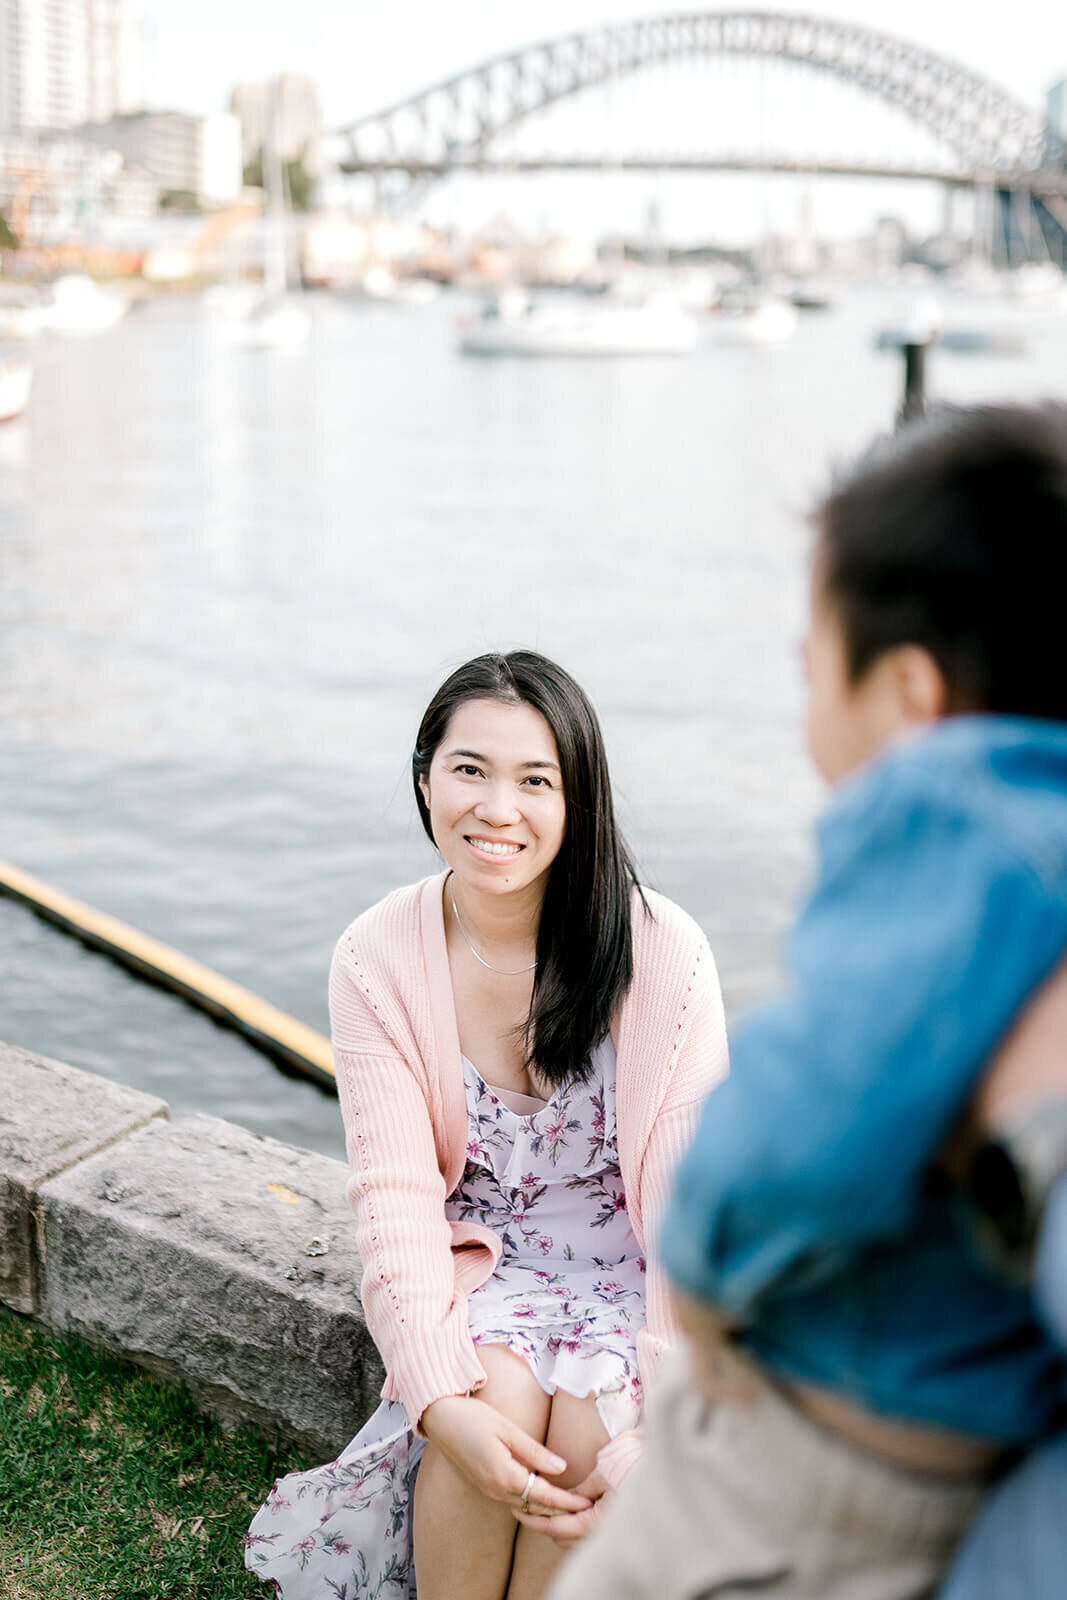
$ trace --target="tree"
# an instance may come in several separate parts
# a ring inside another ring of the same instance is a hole
[[[184,213],[197,213],[201,210],[197,197],[192,191],[184,190],[164,190],[159,197],[158,205],[161,211],[170,211]]]
[[[295,212],[308,210],[315,180],[307,170],[302,156],[282,163],[285,192],[290,206]],[[263,153],[261,148],[243,170],[243,181],[248,187],[265,188]]]

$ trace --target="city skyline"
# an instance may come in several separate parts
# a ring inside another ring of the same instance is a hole
[[[776,234],[833,240],[871,233],[885,214],[899,217],[914,235],[984,236],[978,208],[967,192],[950,203],[941,184],[909,178],[811,177],[789,168],[815,164],[865,172],[938,171],[954,161],[948,142],[858,85],[782,58],[686,53],[561,100],[493,142],[499,173],[459,173],[424,189],[420,214],[451,231],[563,235],[585,244],[618,232],[656,242],[751,246]],[[334,0],[305,0],[297,22],[285,0],[163,0],[0,0],[0,34],[13,44],[0,77],[0,128],[16,134],[93,123],[95,143],[113,129],[115,147],[137,161],[130,140],[167,119],[182,127],[226,121],[224,108],[242,101],[246,166],[262,142],[262,103],[273,80],[307,101],[285,159],[305,153],[320,204],[366,211],[381,204],[381,191],[368,180],[343,181],[328,158],[320,165],[319,127],[328,131],[531,43],[640,16],[679,14],[678,0],[544,0],[536,12],[474,0],[453,0],[445,9],[399,0],[384,15]],[[911,0],[833,0],[837,19],[889,34],[950,58],[1038,109],[1055,80],[1067,78],[1067,32],[1049,0],[1017,0],[1010,29],[988,14]],[[583,170],[515,175],[520,166],[550,156],[585,159]],[[240,174],[231,183],[179,185],[200,196],[229,194]],[[113,114],[146,108],[137,129],[113,122]],[[705,162],[705,171],[672,171],[675,154]],[[801,0],[779,0],[779,11],[811,14]],[[710,170],[724,158],[739,171]],[[624,172],[627,155],[645,170]]]
[[[195,92],[197,110],[227,105],[230,88],[240,78],[265,78],[283,70],[310,73],[319,88],[327,130],[369,114],[496,54],[543,39],[637,16],[701,9],[678,0],[547,0],[533,8],[460,0],[436,8],[420,0],[398,0],[386,10],[331,0],[306,0],[297,13],[287,0],[146,0],[150,35],[150,91],[159,105]],[[650,206],[656,206],[669,236],[685,241],[713,234],[726,243],[744,244],[777,229],[789,230],[806,206],[820,234],[841,237],[866,230],[882,212],[899,212],[919,234],[939,227],[943,200],[936,187],[839,180],[774,179],[765,181],[717,176],[615,185],[611,197],[597,179],[554,176],[504,184],[487,178],[436,186],[427,203],[437,221],[466,227],[504,211],[523,227],[592,234],[619,227],[633,232]],[[1037,108],[1055,79],[1067,73],[1067,33],[1054,0],[1017,0],[1010,29],[994,14],[957,4],[880,0],[781,0],[765,9],[823,14],[892,33],[956,59]],[[857,122],[875,110],[870,99],[855,109]]]

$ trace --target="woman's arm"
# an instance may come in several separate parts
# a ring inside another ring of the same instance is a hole
[[[645,1389],[653,1380],[660,1357],[678,1335],[668,1284],[660,1260],[659,1234],[669,1202],[674,1172],[693,1138],[705,1098],[728,1073],[728,1048],[721,991],[711,953],[702,937],[698,960],[694,959],[695,981],[687,1002],[688,1029],[677,1053],[670,1082],[648,1140],[640,1175],[640,1211],[646,1255],[646,1323],[637,1340],[639,1368]],[[601,1450],[598,1461],[602,1475],[611,1487],[617,1487],[641,1454],[640,1429],[633,1429],[619,1435]]]
[[[465,1299],[455,1297],[450,1228],[445,1216],[445,1190],[423,1088],[378,1016],[351,949],[342,940],[335,954],[330,980],[330,1006],[338,1090],[345,1125],[351,1173],[346,1190],[356,1212],[356,1243],[363,1266],[361,1294],[368,1327],[387,1367],[386,1396],[401,1400],[414,1427],[433,1399],[476,1391],[486,1379],[468,1328]]]
[[[728,1073],[728,1049],[721,993],[711,954],[705,946],[697,971],[698,981],[688,1003],[692,1013],[684,1043],[680,1046],[668,1089],[648,1140],[641,1171],[640,1207],[647,1261],[646,1326],[638,1344],[643,1376],[651,1376],[661,1354],[677,1338],[677,1328],[661,1257],[660,1233],[669,1205],[675,1171],[691,1143],[707,1097]]]

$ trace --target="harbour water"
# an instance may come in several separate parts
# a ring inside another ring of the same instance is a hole
[[[424,700],[454,663],[486,648],[531,645],[559,658],[589,690],[602,715],[622,814],[646,879],[687,906],[711,937],[731,1015],[775,982],[777,939],[803,886],[819,786],[805,762],[800,727],[807,506],[834,465],[891,422],[902,385],[899,361],[871,346],[897,295],[857,289],[778,348],[702,345],[684,360],[476,362],[454,353],[455,299],[405,310],[315,299],[311,341],[290,352],[236,348],[195,298],[161,299],[97,338],[41,345],[31,412],[0,435],[0,855],[189,953],[322,1029],[331,945],[348,920],[390,888],[433,870],[434,857],[416,822],[406,764]],[[201,1017],[0,898],[0,1037],[163,1094],[177,1111],[203,1110],[335,1155],[342,1151],[336,1104]],[[1015,360],[931,356],[929,388],[943,398],[1067,396],[1067,313],[1004,311],[1026,330],[1027,354]]]

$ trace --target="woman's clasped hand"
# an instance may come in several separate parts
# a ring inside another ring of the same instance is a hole
[[[510,1506],[518,1519],[527,1516],[539,1531],[548,1531],[548,1521],[564,1514],[588,1513],[592,1506],[592,1498],[554,1485],[550,1478],[566,1471],[567,1463],[494,1408],[474,1397],[454,1396],[440,1399],[427,1408],[420,1422],[425,1435],[487,1500]],[[528,1510],[521,1509],[525,1498]]]
[[[599,1517],[602,1503],[610,1488],[599,1468],[595,1469],[575,1487],[575,1494],[587,1501],[582,1510],[550,1511],[540,1513],[535,1520],[533,1503],[528,1513],[516,1512],[516,1519],[525,1526],[551,1539],[564,1550],[580,1542],[594,1527]]]

